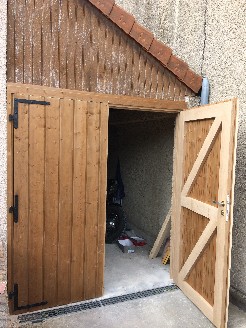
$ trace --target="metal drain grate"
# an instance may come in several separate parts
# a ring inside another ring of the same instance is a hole
[[[90,309],[102,307],[109,305],[125,302],[127,301],[139,299],[160,294],[178,289],[177,285],[169,285],[169,286],[157,288],[139,292],[124,295],[120,296],[112,297],[100,300],[97,300],[89,302],[66,306],[54,309],[46,310],[29,314],[24,314],[18,316],[19,323],[23,323],[30,322],[34,323],[41,322],[49,318],[55,317],[66,314],[74,313]]]

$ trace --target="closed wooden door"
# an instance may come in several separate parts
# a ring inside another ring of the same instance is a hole
[[[10,116],[10,134],[11,150],[9,167],[12,167],[9,179],[9,191],[13,202],[9,217],[8,291],[10,295],[10,305],[11,313],[26,312],[101,296],[103,291],[106,185],[107,137],[108,105],[98,102],[67,98],[60,95],[56,97],[43,97],[33,94],[9,94],[8,104]]]
[[[181,289],[200,309],[213,323],[217,327],[227,327],[227,312],[228,304],[230,257],[233,199],[236,139],[236,108],[237,102],[233,100],[218,104],[198,108],[182,112],[177,119],[174,172],[174,188],[172,222],[172,274],[175,282]]]

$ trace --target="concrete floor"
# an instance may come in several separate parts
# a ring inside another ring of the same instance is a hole
[[[150,250],[148,246],[140,247],[135,247],[135,253],[128,254],[122,252],[120,248],[115,244],[107,244],[106,247],[105,274],[104,297],[116,296],[155,288],[162,287],[172,284],[172,279],[170,279],[169,270],[169,265],[162,265],[160,257],[153,259],[149,259],[148,255]]]
[[[38,324],[22,324],[21,327],[52,328],[72,328],[76,327],[83,328],[147,328],[151,327],[156,328],[178,328],[182,327],[187,328],[210,328],[214,327],[209,321],[183,293],[179,290],[174,290],[162,294],[102,307],[83,311],[77,313],[64,315],[59,317],[50,319]],[[106,245],[105,282],[105,292],[103,298],[135,292],[169,285],[172,281],[169,276],[169,266],[162,265],[159,258],[152,260],[148,260],[148,247],[138,248],[134,254],[123,254],[117,245]],[[229,321],[228,328],[246,328],[246,313],[234,306],[230,304],[229,313]],[[10,327],[19,327],[19,325],[14,325]]]

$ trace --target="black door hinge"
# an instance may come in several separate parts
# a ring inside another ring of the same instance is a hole
[[[18,195],[15,195],[14,198],[14,205],[9,208],[9,213],[13,213],[13,218],[15,223],[18,223],[18,210],[19,204]]]
[[[9,115],[9,121],[13,121],[13,125],[16,130],[18,127],[18,104],[20,103],[29,104],[46,105],[50,105],[50,102],[34,100],[22,99],[18,98],[14,98],[14,113]]]
[[[9,115],[9,121],[13,121],[13,125],[16,130],[18,127],[18,102],[17,100],[19,99],[14,99],[14,113]]]
[[[14,311],[22,310],[27,309],[28,309],[41,306],[48,304],[48,302],[47,301],[43,301],[39,303],[27,304],[28,305],[19,306],[18,303],[18,284],[14,284],[14,289],[12,293],[11,291],[8,295],[9,300],[12,300],[13,298]]]

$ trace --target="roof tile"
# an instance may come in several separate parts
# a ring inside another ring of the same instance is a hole
[[[188,69],[188,64],[183,61],[174,55],[171,55],[167,64],[167,68],[173,72],[180,80],[184,80],[183,79],[185,76]]]
[[[202,76],[199,75],[195,73],[190,69],[188,69],[184,78],[183,81],[186,85],[196,93],[198,93],[201,88],[202,84]]]
[[[129,34],[132,28],[135,21],[135,20],[134,16],[133,16],[117,5],[115,4],[109,16],[110,19],[115,23],[128,34]]]
[[[148,51],[154,38],[154,35],[150,31],[146,29],[142,26],[135,22],[130,33],[130,36],[136,40],[139,43]]]
[[[115,1],[113,0],[89,0],[90,2],[106,15],[109,15],[115,3]]]
[[[149,50],[150,53],[155,57],[165,66],[166,66],[170,57],[172,53],[172,51],[171,49],[155,39],[154,39]]]

